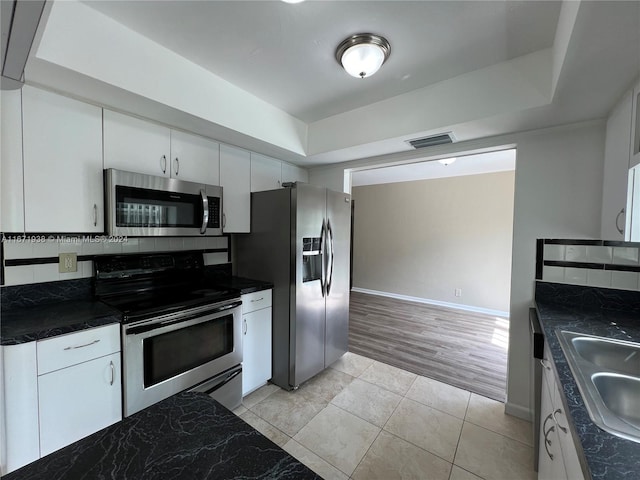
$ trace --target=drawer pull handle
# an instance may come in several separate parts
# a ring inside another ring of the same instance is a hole
[[[264,300],[264,297],[262,297],[258,299],[252,299],[251,302],[256,302]]]
[[[97,339],[93,341],[83,345],[73,346],[65,347],[64,350],[69,350],[83,348],[97,343],[101,340],[99,339]]]
[[[561,413],[562,413],[561,409],[556,409],[552,414],[554,422],[558,427],[560,430],[566,434],[568,431],[566,427],[560,425],[557,420],[556,418],[556,414]]]
[[[111,376],[110,385],[113,385],[115,380],[115,369],[113,361],[110,361],[110,368]]]

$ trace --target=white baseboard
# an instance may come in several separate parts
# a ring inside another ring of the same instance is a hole
[[[434,305],[485,314],[508,318],[510,312],[483,308],[474,306],[458,304],[423,298],[403,295],[399,294],[353,287],[351,290],[356,292],[387,297],[414,302]]]
[[[522,419],[531,422],[533,421],[533,415],[530,409],[522,406],[507,402],[505,405],[505,413]]]

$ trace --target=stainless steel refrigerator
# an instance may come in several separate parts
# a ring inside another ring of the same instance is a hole
[[[237,275],[268,281],[274,284],[272,309],[273,319],[273,371],[272,382],[286,389],[294,388],[323,370],[342,356],[348,350],[348,332],[350,275],[350,234],[351,200],[350,195],[306,184],[296,184],[289,188],[251,193],[251,234],[236,236],[236,271]]]

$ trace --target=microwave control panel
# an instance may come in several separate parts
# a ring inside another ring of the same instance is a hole
[[[209,228],[220,228],[220,197],[208,197],[208,204],[209,214],[207,226]]]

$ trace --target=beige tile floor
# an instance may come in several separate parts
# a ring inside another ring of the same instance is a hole
[[[338,362],[294,391],[287,392],[274,385],[267,385],[248,395],[235,413],[326,480],[362,479],[505,480],[536,479],[532,466],[531,423],[504,414],[504,404],[437,381],[401,370],[349,352]]]

